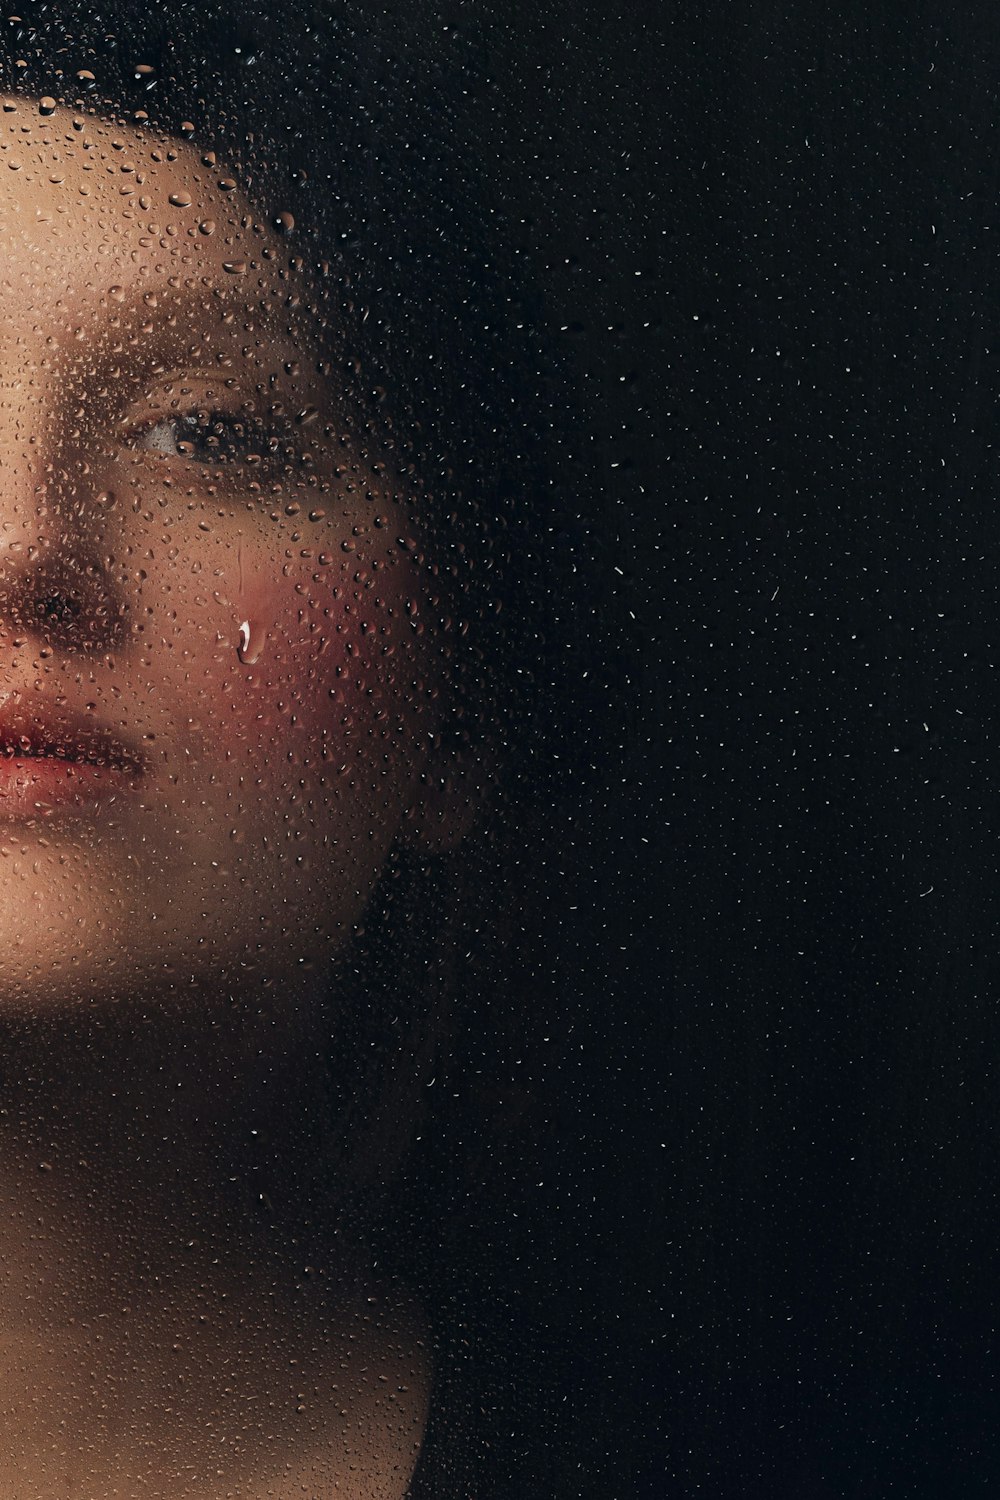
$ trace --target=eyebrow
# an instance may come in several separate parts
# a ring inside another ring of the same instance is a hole
[[[232,356],[250,340],[261,354],[272,352],[277,365],[303,360],[302,375],[313,380],[330,351],[308,335],[308,318],[297,317],[284,299],[269,308],[264,298],[241,299],[234,293],[232,297],[220,297],[214,282],[196,284],[137,286],[118,303],[106,299],[100,308],[116,318],[114,327],[99,320],[93,338],[86,338],[81,350],[92,378],[109,382],[124,368],[131,375],[167,373],[177,378],[193,358],[192,345],[202,346],[206,357],[202,372],[225,371],[239,380],[240,371]],[[143,323],[153,323],[152,344],[146,343],[140,329]],[[231,322],[224,321],[229,313],[234,315]]]
[[[185,278],[183,285],[176,286],[167,281],[150,285],[140,284],[130,290],[118,305],[120,310],[117,316],[122,324],[131,324],[146,316],[164,324],[176,314],[208,313],[218,310],[220,319],[228,313],[245,312],[261,325],[261,332],[272,333],[274,320],[287,310],[287,301],[267,297],[261,289],[261,296],[238,296],[238,290],[247,274],[252,274],[247,262],[233,261],[224,264],[242,266],[247,269],[223,274],[232,276],[232,282],[217,282],[208,278]],[[113,303],[108,305],[110,312],[114,307]]]

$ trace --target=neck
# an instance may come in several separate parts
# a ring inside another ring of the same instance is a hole
[[[97,1009],[0,1020],[0,1175],[1,1249],[38,1266],[39,1244],[24,1234],[24,1212],[45,1229],[41,1242],[65,1271],[68,1256],[84,1268],[119,1266],[127,1244],[175,1263],[177,1243],[238,1257],[247,1246],[293,1241],[321,1209],[324,1147],[327,1139],[326,1051],[314,995],[282,993],[280,1019],[272,996],[225,998],[191,990],[158,998],[155,1006],[126,999]],[[18,1309],[6,1307],[8,1329]]]
[[[323,1228],[323,1159],[327,1142],[326,1047],[315,996],[285,991],[277,998],[184,993],[62,1014],[0,1021],[0,1395],[7,1457],[0,1452],[0,1494],[19,1492],[25,1483],[43,1500],[145,1493],[122,1482],[151,1461],[165,1495],[304,1493],[320,1452],[331,1490],[362,1500],[404,1495],[426,1421],[429,1370],[420,1312],[403,1290],[366,1276],[356,1254]],[[73,1463],[52,1477],[54,1434],[82,1432],[88,1443],[68,1438]],[[281,1412],[276,1431],[254,1416]],[[193,1473],[216,1477],[192,1489]]]

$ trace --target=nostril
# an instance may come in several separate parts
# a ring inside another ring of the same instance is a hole
[[[46,624],[57,624],[76,620],[81,613],[82,605],[78,599],[62,593],[52,593],[35,601],[35,616]]]
[[[102,650],[120,643],[127,624],[125,603],[106,571],[82,558],[49,558],[39,566],[0,577],[0,622],[19,636],[37,639],[55,651],[72,653]]]

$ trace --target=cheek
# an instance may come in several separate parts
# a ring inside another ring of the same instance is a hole
[[[242,543],[222,549],[207,589],[206,568],[186,575],[182,599],[174,592],[176,615],[193,626],[180,660],[182,711],[202,727],[202,753],[218,774],[222,760],[235,774],[248,772],[276,788],[307,780],[313,791],[338,788],[338,778],[347,778],[360,794],[368,786],[376,794],[388,776],[394,784],[418,775],[424,746],[429,742],[432,692],[425,666],[423,645],[409,567],[389,557],[288,547],[283,557],[272,547]]]

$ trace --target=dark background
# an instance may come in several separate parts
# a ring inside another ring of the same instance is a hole
[[[997,962],[997,411],[1000,335],[996,290],[1000,29],[994,12],[965,5],[781,6],[664,6],[629,51],[620,30],[613,57],[619,108],[603,107],[608,169],[599,186],[618,223],[600,241],[625,330],[613,351],[585,334],[588,356],[608,371],[607,426],[597,444],[605,469],[607,530],[628,602],[641,720],[621,768],[625,786],[604,884],[606,1002],[593,1072],[607,1251],[595,1281],[621,1381],[608,1494],[929,1496],[993,1493],[1000,1475],[996,1412]]]
[[[534,23],[546,92],[551,172],[533,174],[552,248],[552,291],[576,337],[609,593],[598,600],[631,685],[632,712],[608,768],[590,946],[579,958],[589,1026],[575,1112],[580,1206],[561,1256],[592,1301],[595,1361],[580,1360],[591,1446],[565,1494],[878,1497],[992,1494],[1000,1478],[996,1412],[998,1059],[997,530],[1000,25],[993,10],[966,5],[710,5],[545,9]]]

